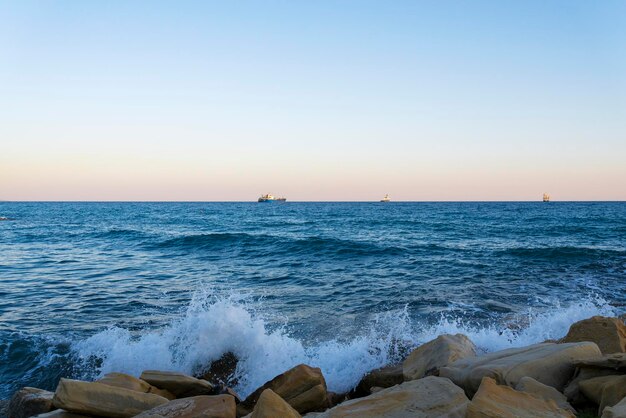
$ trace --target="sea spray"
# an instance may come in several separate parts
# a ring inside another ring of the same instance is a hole
[[[571,324],[578,321],[595,315],[616,316],[617,312],[615,308],[609,305],[607,301],[596,295],[589,295],[585,299],[567,306],[561,306],[557,300],[552,307],[544,309],[529,309],[526,313],[517,315],[489,324],[470,322],[459,316],[450,316],[442,315],[440,320],[434,325],[426,329],[421,336],[421,340],[447,333],[462,333],[468,336],[482,352],[489,352],[528,345],[561,338],[566,334]]]
[[[345,335],[332,340],[304,342],[291,335],[286,326],[270,327],[265,313],[249,300],[236,296],[223,298],[212,296],[206,291],[196,293],[183,315],[161,329],[148,331],[135,336],[131,331],[117,327],[112,327],[74,344],[73,349],[78,361],[93,365],[96,376],[116,370],[136,375],[147,369],[175,370],[190,374],[196,373],[227,352],[233,352],[239,359],[235,374],[238,381],[237,390],[244,396],[278,374],[300,363],[322,368],[330,391],[343,392],[353,388],[365,373],[372,369],[400,361],[408,349],[444,333],[462,333],[468,335],[482,351],[492,351],[531,344],[562,337],[573,322],[595,315],[615,315],[615,310],[599,297],[589,297],[577,303],[563,307],[559,306],[488,324],[468,323],[461,317],[442,316],[434,325],[423,324],[409,315],[407,308],[374,315],[368,326],[357,335]]]

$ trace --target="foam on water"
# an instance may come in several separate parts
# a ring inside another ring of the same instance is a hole
[[[531,344],[563,336],[573,322],[595,315],[616,315],[615,310],[599,297],[589,297],[576,304],[534,312],[487,326],[467,322],[457,317],[444,316],[434,325],[421,324],[411,320],[406,309],[377,315],[360,335],[306,344],[291,335],[285,327],[269,327],[267,317],[251,303],[239,297],[217,298],[200,291],[195,296],[182,317],[173,321],[164,328],[145,332],[135,336],[129,331],[115,326],[74,344],[73,349],[81,362],[97,364],[96,374],[101,375],[115,370],[137,375],[147,369],[174,370],[192,374],[230,350],[240,359],[236,372],[239,383],[237,390],[244,396],[277,374],[300,363],[322,368],[330,391],[342,392],[351,389],[367,371],[400,360],[402,350],[422,343],[444,333],[465,333],[485,352]]]

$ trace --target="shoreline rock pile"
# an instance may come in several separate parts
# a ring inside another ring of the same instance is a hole
[[[8,404],[8,418],[38,417],[43,418],[129,417],[150,418],[301,418],[445,417],[452,418],[572,418],[584,411],[587,417],[626,418],[626,326],[622,320],[616,318],[595,317],[575,323],[562,340],[478,355],[474,345],[465,335],[443,335],[418,347],[402,363],[370,371],[350,393],[341,394],[329,393],[321,369],[302,364],[284,372],[267,382],[243,400],[220,379],[209,381],[170,371],[146,370],[139,378],[121,373],[110,373],[93,383],[62,378],[54,392],[26,387],[16,392]],[[208,375],[217,377],[219,369],[230,370],[237,360],[227,357]]]

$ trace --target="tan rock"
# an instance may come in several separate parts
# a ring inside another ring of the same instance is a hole
[[[175,399],[175,396],[167,390],[160,389],[150,384],[143,380],[127,374],[114,372],[106,374],[103,378],[96,381],[97,382],[111,386],[123,388],[144,393],[152,393],[164,397],[169,400]]]
[[[590,341],[596,343],[603,354],[620,353],[626,352],[626,326],[622,320],[618,318],[614,318],[598,316],[597,316],[577,322],[571,326],[567,335],[560,341],[565,343],[572,342]]]
[[[478,390],[483,377],[492,377],[499,383],[515,387],[522,377],[529,376],[542,383],[561,391],[572,376],[575,370],[574,363],[583,359],[598,356],[600,352],[596,344],[589,342],[577,343],[561,344],[543,343],[521,348],[509,349],[481,356],[459,360],[449,366],[440,369],[440,376],[450,378],[454,383],[463,388],[470,397]]]
[[[8,405],[7,414],[9,418],[25,418],[50,411],[54,408],[52,404],[54,393],[37,388],[25,387],[15,392]]]
[[[585,359],[575,362],[576,367],[595,368],[599,368],[617,370],[621,370],[626,374],[626,353],[615,353],[601,356],[596,356],[591,358]]]
[[[421,378],[427,375],[438,375],[439,369],[452,363],[460,359],[471,357],[475,357],[476,353],[475,345],[464,334],[444,334],[420,346],[411,353],[402,365],[404,380],[413,380]]]
[[[599,405],[598,415],[602,414],[604,409],[609,406],[613,406],[620,402],[626,395],[626,375],[614,375],[612,376],[603,376],[581,381],[579,384],[580,390],[588,399]]]
[[[626,374],[626,353],[613,354],[601,356],[575,362],[576,370],[574,377],[567,385],[564,389],[563,392],[571,403],[575,405],[583,404],[588,400],[580,393],[579,384],[581,381],[604,376]]]
[[[602,413],[601,418],[626,418],[626,397],[619,402],[619,403],[612,407],[606,407]]]
[[[301,364],[279,375],[267,382],[246,398],[243,402],[238,405],[238,415],[245,415],[252,411],[254,406],[261,394],[266,389],[271,389],[301,414],[325,408],[328,406],[328,399],[325,380],[320,369]]]
[[[528,393],[517,391],[507,386],[498,385],[494,379],[485,377],[467,409],[467,413],[466,418],[575,418],[574,414],[570,411],[559,408],[553,400],[547,400],[538,398]]]
[[[229,387],[221,387],[220,386],[218,395],[219,394],[229,395],[232,396],[237,404],[241,402],[241,399],[238,393],[233,389]]]
[[[167,390],[178,398],[205,395],[211,395],[213,392],[213,387],[209,382],[186,375],[182,373],[167,371],[162,371],[148,370],[141,374],[140,378],[151,385],[163,390]]]
[[[80,414],[113,417],[132,417],[144,411],[168,402],[168,400],[160,396],[107,385],[95,382],[85,382],[61,378],[53,398],[53,405],[57,408]]]
[[[387,388],[404,382],[404,379],[402,365],[393,365],[373,370],[366,374],[357,385],[351,394],[352,398],[362,397],[371,394],[371,388],[376,387]]]
[[[138,418],[236,418],[236,407],[234,398],[229,395],[222,395],[210,396],[202,395],[174,400],[162,405],[146,411],[136,416]]]
[[[543,384],[530,377],[525,376],[521,378],[515,388],[518,391],[528,393],[538,398],[546,400],[553,400],[559,408],[567,410],[576,414],[576,410],[568,403],[566,396],[552,387]]]
[[[301,415],[279,396],[270,389],[266,389],[261,394],[255,406],[250,418],[301,418]]]
[[[469,401],[461,388],[455,385],[448,379],[432,376],[407,382],[380,391],[369,396],[347,401],[333,408],[319,414],[311,415],[317,418],[402,418],[408,417],[425,418],[464,418]]]
[[[105,375],[103,378],[96,380],[96,382],[116,387],[118,387],[136,391],[144,393],[149,393],[151,386],[150,384],[143,380],[127,374],[121,373],[113,372]]]

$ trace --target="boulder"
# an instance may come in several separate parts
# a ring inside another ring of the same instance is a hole
[[[507,386],[498,385],[495,380],[489,377],[484,377],[480,386],[470,404],[468,405],[466,418],[573,418],[576,416],[570,411],[559,408],[553,400],[547,400],[536,397],[528,393],[517,391]]]
[[[202,395],[174,400],[162,405],[143,412],[135,417],[140,418],[236,418],[236,407],[234,398],[229,395],[222,395],[210,396]]]
[[[575,362],[575,366],[583,368],[596,368],[609,369],[618,371],[620,370],[624,373],[626,373],[626,353],[615,353],[613,354],[604,355],[585,359]]]
[[[236,386],[238,382],[235,377],[235,373],[238,362],[238,359],[235,354],[231,352],[227,352],[221,356],[218,360],[212,362],[209,367],[201,376],[201,378],[214,384],[216,383],[225,386]]]
[[[567,410],[573,413],[577,412],[568,402],[566,396],[552,387],[543,384],[528,376],[521,378],[515,389],[518,391],[528,393],[538,398],[546,400],[553,400],[559,408]]]
[[[209,382],[199,379],[177,372],[148,370],[141,374],[140,378],[155,387],[168,391],[178,398],[188,397],[213,394],[214,388]]]
[[[260,396],[265,389],[271,389],[279,396],[301,414],[326,408],[328,405],[328,397],[326,387],[326,383],[320,369],[301,364],[277,376],[259,388],[238,405],[238,415],[245,415],[251,412]]]
[[[379,368],[371,371],[366,374],[357,385],[350,395],[353,398],[363,397],[371,394],[371,388],[374,387],[387,388],[404,382],[403,370],[402,365],[395,365]]]
[[[619,403],[612,407],[606,407],[602,413],[601,418],[626,418],[626,397],[619,402]]]
[[[224,386],[220,386],[216,394],[224,395],[228,395],[232,396],[237,404],[241,402],[241,399],[237,392],[233,389],[229,387]]]
[[[330,408],[335,406],[349,399],[348,394],[344,393],[337,393],[328,391],[327,393],[328,397],[328,407]]]
[[[469,338],[462,334],[444,334],[420,346],[411,353],[402,365],[404,380],[412,380],[419,379],[427,375],[438,375],[439,369],[444,366],[447,366],[458,360],[476,356],[476,348]]]
[[[324,412],[312,415],[317,418],[396,418],[413,417],[436,418],[464,418],[469,401],[461,388],[455,385],[448,379],[432,376],[403,383],[402,384],[387,388],[366,397],[347,401]]]
[[[529,376],[542,383],[561,391],[572,376],[575,370],[574,363],[583,359],[599,355],[600,351],[595,343],[587,342],[577,343],[559,344],[543,343],[521,348],[508,349],[477,357],[467,358],[457,361],[451,365],[440,369],[440,376],[450,378],[454,383],[463,388],[471,398],[481,384],[483,377],[490,377],[495,379],[497,383],[515,387],[523,376]]]
[[[602,414],[604,409],[608,406],[613,406],[620,402],[626,395],[626,375],[614,375],[610,376],[597,377],[590,379],[581,381],[579,384],[580,390],[588,399],[599,405],[598,415]]]
[[[266,389],[261,394],[255,406],[253,411],[249,417],[252,418],[301,418],[301,415],[279,396],[270,389]]]
[[[53,398],[53,405],[57,408],[80,414],[123,418],[132,417],[144,411],[169,402],[166,398],[154,394],[144,393],[94,382],[85,382],[61,378]]]
[[[603,354],[620,353],[626,352],[626,326],[621,319],[608,317],[596,316],[574,323],[570,328],[568,334],[559,341],[564,343],[575,342],[590,341],[596,343]]]
[[[563,392],[571,403],[575,405],[579,405],[583,404],[588,400],[580,393],[579,384],[581,381],[604,376],[626,374],[626,353],[615,354],[600,356],[575,362],[576,370],[573,378],[565,388]]]
[[[144,393],[152,393],[164,397],[169,400],[175,399],[175,396],[167,390],[160,389],[150,384],[143,380],[127,374],[114,372],[106,374],[103,378],[97,380],[97,382],[111,386],[123,388]]]
[[[7,412],[8,418],[25,418],[48,412],[54,409],[52,402],[54,393],[40,389],[29,387],[25,387],[15,392],[8,405]]]

